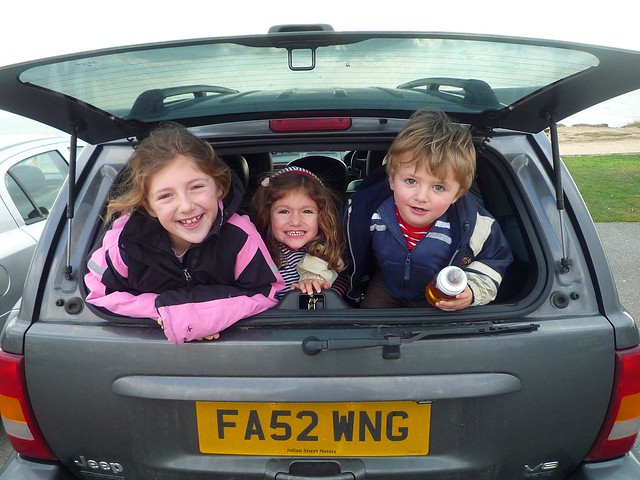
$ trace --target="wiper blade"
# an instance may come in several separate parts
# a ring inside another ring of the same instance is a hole
[[[375,347],[382,346],[383,350],[382,354],[384,359],[400,359],[400,346],[420,340],[445,337],[449,337],[504,334],[535,331],[539,328],[539,324],[496,324],[492,322],[484,322],[479,324],[449,327],[433,328],[427,330],[406,332],[400,335],[386,335],[381,338],[356,338],[334,339],[321,339],[311,336],[303,340],[302,347],[305,354],[312,356],[330,350],[339,350]]]
[[[222,86],[214,85],[185,85],[144,91],[138,95],[129,113],[126,118],[130,120],[133,119],[142,121],[149,120],[156,120],[163,116],[171,109],[179,105],[188,104],[192,101],[205,98],[210,95],[226,95],[239,93],[238,90]]]
[[[427,78],[422,78],[407,82],[397,86],[398,89],[419,91],[448,101],[473,106],[483,106],[493,108],[502,107],[490,85],[484,81],[476,79],[466,79],[443,77],[431,77]]]

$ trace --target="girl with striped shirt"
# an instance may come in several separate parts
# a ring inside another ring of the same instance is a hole
[[[287,167],[272,174],[264,179],[253,198],[253,219],[285,281],[285,288],[275,296],[281,299],[288,291],[297,289],[309,295],[331,287],[344,267],[342,259],[343,241],[333,194],[315,174],[303,168],[297,167]]]

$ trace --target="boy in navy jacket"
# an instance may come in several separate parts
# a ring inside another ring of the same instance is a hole
[[[472,305],[483,305],[494,300],[506,268],[512,261],[511,250],[495,219],[467,193],[474,179],[476,164],[475,150],[469,130],[452,122],[444,112],[429,110],[415,112],[388,150],[386,165],[363,184],[348,202],[345,215],[350,265],[350,286],[346,296],[363,308],[420,307],[429,305],[425,297],[425,287],[444,266],[455,265],[464,269],[469,280],[466,289],[451,300],[442,300],[435,305],[443,311],[457,311]],[[362,281],[369,277],[367,292],[362,292]]]

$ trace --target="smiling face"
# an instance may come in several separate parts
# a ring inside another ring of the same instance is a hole
[[[289,192],[272,204],[270,211],[271,229],[273,237],[279,242],[283,244],[291,250],[298,250],[302,248],[318,235],[319,228],[318,223],[318,218],[319,212],[317,204],[301,189],[296,189]]]
[[[460,184],[449,171],[444,179],[434,177],[427,169],[412,161],[411,153],[405,153],[399,160],[399,166],[393,177],[388,178],[393,191],[395,203],[403,219],[411,225],[417,227],[425,227],[430,225],[446,211],[462,194]]]
[[[168,233],[171,245],[175,252],[179,255],[192,245],[203,241],[211,229],[218,214],[218,203],[221,193],[213,178],[199,169],[195,161],[189,157],[179,154],[171,163],[154,174],[149,181],[145,207],[150,215],[157,218],[160,223]]]

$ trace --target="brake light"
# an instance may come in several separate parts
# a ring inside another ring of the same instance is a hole
[[[30,407],[26,386],[24,371],[24,357],[20,355],[13,355],[0,350],[0,414],[7,435],[15,451],[20,454],[29,457],[44,460],[56,460],[55,456],[51,451],[37,425]]]
[[[274,132],[280,133],[301,132],[330,131],[340,131],[349,129],[351,126],[351,118],[347,117],[317,117],[312,118],[299,118],[273,119],[269,121],[269,128]]]
[[[635,442],[640,426],[640,347],[616,352],[616,369],[614,389],[606,418],[602,428],[592,448],[587,457],[587,461],[603,461],[623,456],[631,450]]]

